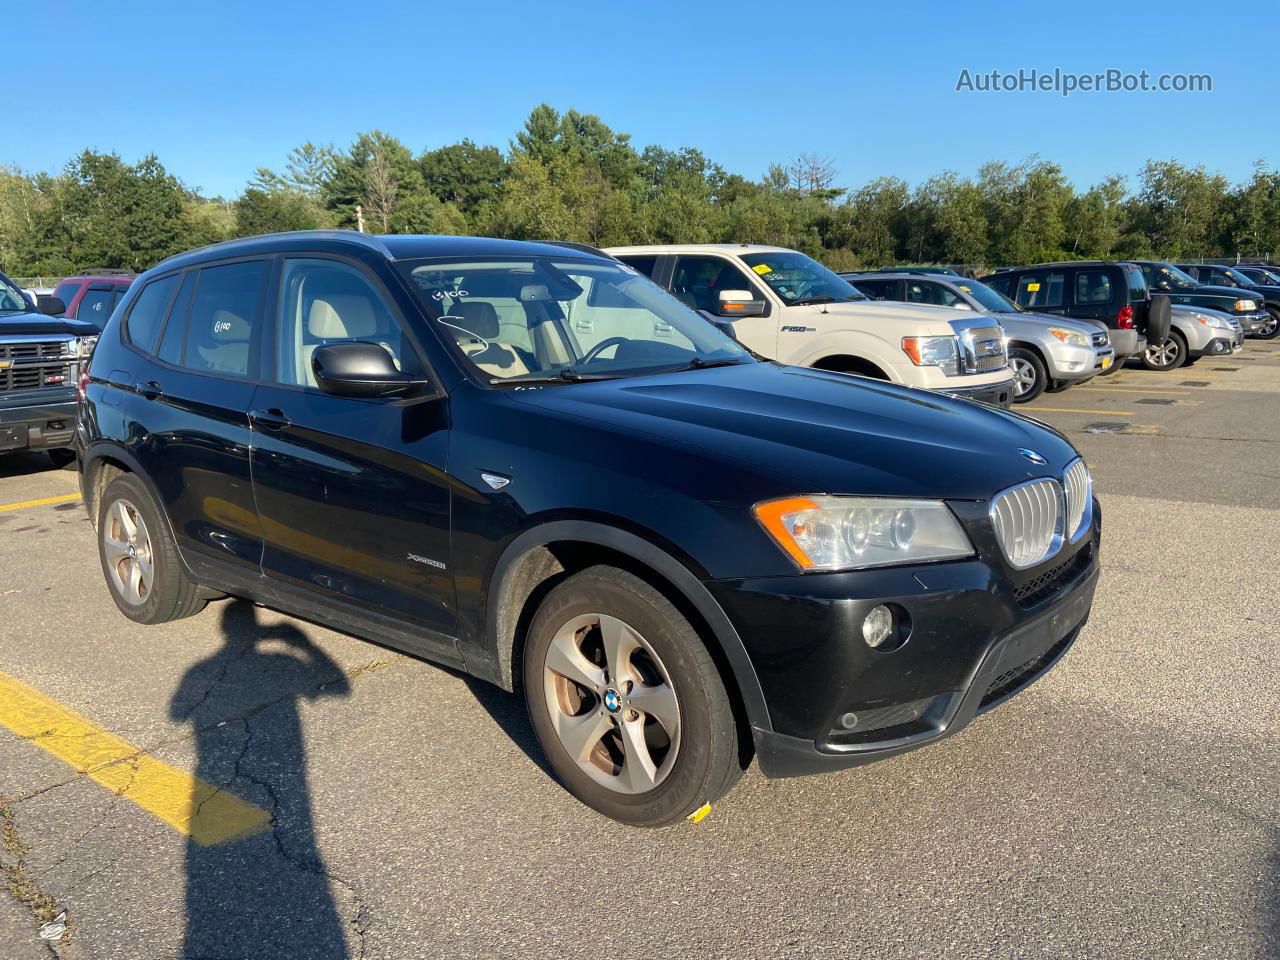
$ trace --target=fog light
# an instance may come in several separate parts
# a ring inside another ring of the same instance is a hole
[[[858,725],[858,717],[856,713],[849,712],[844,714],[840,718],[840,725],[847,730],[852,730]]]
[[[865,642],[872,648],[878,648],[887,641],[893,633],[894,621],[893,613],[888,606],[879,605],[869,612],[863,622],[862,631]]]

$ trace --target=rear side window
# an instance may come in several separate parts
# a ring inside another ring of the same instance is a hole
[[[77,308],[75,314],[76,319],[92,323],[101,329],[109,316],[114,304],[114,293],[112,289],[94,289],[90,288],[85,294]]]
[[[150,282],[143,289],[130,310],[126,324],[126,335],[130,342],[149,353],[152,349],[178,282],[178,274],[173,274]]]
[[[1007,273],[992,276],[983,281],[987,285],[1001,294],[1012,299],[1012,283],[1013,275]]]
[[[267,261],[250,261],[203,268],[197,280],[188,323],[184,366],[194,370],[242,377],[249,376],[254,327],[257,321],[259,300],[267,275]]]
[[[906,280],[907,302],[952,307],[958,302],[963,302],[960,296],[941,284],[929,281],[920,281]]]
[[[866,295],[878,300],[891,300],[896,297],[898,280],[862,280],[855,277],[849,281],[860,291]]]
[[[157,354],[160,359],[175,366],[181,366],[184,361],[183,355],[187,329],[187,322],[198,271],[193,270],[186,273],[164,329]]]
[[[658,258],[655,254],[655,256],[627,256],[617,258],[646,276],[652,278],[656,269]]]
[[[1025,308],[1032,309],[1050,307],[1061,307],[1063,303],[1064,273],[1047,274],[1024,274],[1019,278],[1016,299],[1016,303]]]
[[[1124,268],[1129,288],[1130,301],[1142,301],[1148,298],[1148,285],[1142,270],[1136,265],[1130,265]]]
[[[1079,305],[1104,304],[1110,303],[1113,297],[1111,277],[1107,272],[1099,271],[1082,271],[1077,274],[1075,289],[1075,302]],[[1140,284],[1140,288],[1145,292],[1145,286]]]

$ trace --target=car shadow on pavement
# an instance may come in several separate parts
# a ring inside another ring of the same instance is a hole
[[[464,673],[450,670],[464,682],[479,705],[485,710],[498,726],[526,755],[534,764],[548,776],[555,779],[530,723],[522,692],[510,693],[493,684]]]
[[[74,465],[62,466],[55,465],[46,453],[39,451],[22,451],[0,456],[0,479],[14,477],[29,476],[44,473],[52,473],[60,470],[74,471]]]
[[[221,609],[222,648],[188,668],[170,703],[171,716],[195,727],[196,777],[221,786],[270,812],[270,828],[247,837],[202,846],[193,838],[203,832],[193,828],[186,847],[186,923],[182,957],[347,958],[350,938],[359,931],[341,917],[332,891],[349,887],[327,869],[315,839],[307,776],[307,759],[299,708],[300,700],[349,696],[351,687],[341,668],[297,628],[287,623],[261,625],[253,604],[233,599]],[[260,695],[247,698],[246,687]]]

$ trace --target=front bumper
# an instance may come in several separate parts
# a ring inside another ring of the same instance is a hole
[[[1233,318],[1240,324],[1244,335],[1249,336],[1255,335],[1268,321],[1270,317],[1268,311],[1262,310],[1247,314],[1232,314]]]
[[[735,625],[752,659],[768,705],[771,729],[752,728],[762,772],[771,777],[804,775],[869,763],[927,745],[961,730],[977,715],[1000,704],[1033,683],[1066,653],[1088,619],[1098,575],[1100,512],[1089,535],[1015,580],[982,559],[867,571],[739,581],[714,581],[707,584]],[[899,607],[911,624],[907,642],[887,653],[869,649],[861,638],[860,624],[868,611],[882,602]]]
[[[1063,344],[1055,342],[1044,352],[1049,363],[1048,375],[1051,380],[1073,382],[1092,378],[1110,367],[1115,360],[1115,351],[1109,346],[1095,347],[1091,345],[1086,347]]]
[[[975,387],[937,388],[937,392],[964,399],[980,402],[1007,409],[1012,404],[1014,395],[1014,384],[1011,378],[1002,382]]]
[[[44,396],[38,398],[29,396],[11,396],[0,399],[0,453],[28,449],[42,450],[72,447],[74,440],[76,407],[73,388],[68,396],[67,390],[40,391]]]

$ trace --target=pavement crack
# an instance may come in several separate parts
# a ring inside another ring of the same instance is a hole
[[[41,889],[37,881],[28,868],[27,859],[28,849],[19,834],[13,800],[7,797],[0,797],[0,874],[4,879],[5,891],[9,897],[29,911],[36,926],[54,919],[60,911],[56,902]],[[51,957],[58,957],[58,951],[50,941],[42,941]]]
[[[249,716],[244,718],[245,739],[234,764],[234,778],[244,780],[261,788],[268,796],[270,803],[270,836],[279,856],[296,869],[339,885],[348,893],[355,906],[355,914],[348,921],[355,934],[358,948],[355,953],[355,960],[362,960],[366,953],[366,906],[364,897],[354,882],[330,870],[318,856],[313,859],[296,854],[288,848],[282,828],[281,819],[282,802],[274,784],[248,770],[245,765],[255,733]]]

